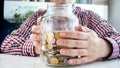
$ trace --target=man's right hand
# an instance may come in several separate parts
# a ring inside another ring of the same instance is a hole
[[[37,25],[33,25],[31,30],[32,32],[31,36],[30,34],[30,39],[34,41],[33,42],[34,50],[35,54],[40,54],[40,46],[41,48],[40,40],[40,36],[41,38],[40,33],[40,22],[41,18],[39,17],[37,20]]]

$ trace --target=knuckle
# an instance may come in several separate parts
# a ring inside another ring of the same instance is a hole
[[[88,51],[84,49],[79,49],[79,51],[77,51],[78,55],[83,56],[87,56],[88,55]]]
[[[82,53],[80,49],[79,48],[79,52],[78,50],[77,53],[78,55],[82,55]]]
[[[33,39],[34,38],[34,34],[31,34],[30,37],[30,39]]]
[[[80,38],[81,36],[79,32],[76,32],[76,37]]]
[[[89,33],[87,37],[87,39],[90,39],[91,37],[91,33]]]
[[[36,35],[36,41],[40,41],[40,36],[38,35]]]
[[[73,52],[72,54],[73,51],[71,50],[67,50],[68,54],[68,55],[73,56]]]
[[[76,44],[74,41],[74,40],[67,39],[66,41],[64,38],[63,42],[63,46],[64,45],[70,48],[72,48],[76,46],[72,46]]]
[[[78,52],[80,52],[77,54],[81,55],[84,55],[84,51],[86,50],[81,49],[80,48]]]
[[[31,34],[30,37],[31,40],[36,41],[40,41],[40,39],[39,35],[35,34]]]
[[[70,40],[63,40],[64,43],[62,44],[69,46],[70,42]]]
[[[32,32],[35,32],[36,28],[36,25],[33,25],[31,29]]]
[[[34,41],[33,44],[33,46],[40,46],[40,42],[36,41]]]
[[[84,44],[85,48],[88,48],[90,44],[89,41],[90,40],[85,41]]]
[[[69,56],[77,56],[77,51],[76,50],[70,49],[68,50],[67,48],[67,52]]]
[[[86,57],[88,55],[88,51],[87,50],[83,50],[83,53]]]
[[[71,31],[67,31],[69,32],[65,32],[67,33],[67,37],[72,37],[73,35]]]
[[[31,32],[34,33],[40,34],[40,26],[39,25],[37,26],[38,25],[33,25],[31,29]]]
[[[35,40],[33,43],[33,46],[36,46],[37,44]]]
[[[36,29],[38,34],[39,32],[40,34],[40,28],[39,24],[36,28],[38,29]]]

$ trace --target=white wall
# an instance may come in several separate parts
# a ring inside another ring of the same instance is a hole
[[[103,5],[107,5],[108,0],[92,0],[92,4],[98,4],[96,5],[100,4]]]
[[[109,21],[116,29],[116,30],[120,32],[120,0],[109,0],[109,9],[108,7],[109,12],[108,13],[109,17]]]
[[[19,11],[17,12],[23,14],[28,11],[31,10],[36,11],[40,8],[45,9],[47,8],[47,3],[43,2],[26,2],[20,1],[22,2],[17,1],[13,2],[14,1],[5,1],[4,8],[4,18],[7,19],[11,19],[13,16],[15,12],[15,9],[19,7],[20,7]],[[82,7],[80,8],[91,10],[99,14],[102,18],[107,19],[108,19],[108,12],[107,14],[108,10],[107,6],[99,5],[91,5],[81,4],[77,4],[75,5]]]

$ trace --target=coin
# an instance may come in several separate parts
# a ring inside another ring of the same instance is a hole
[[[48,49],[46,45],[42,45],[41,50],[44,51],[48,51]]]
[[[55,39],[53,37],[49,37],[48,39],[47,37],[47,43],[50,44],[54,44],[55,43]]]
[[[47,59],[50,61],[51,58],[55,56],[54,55],[50,53],[47,53]]]
[[[48,33],[47,35],[48,39],[50,37],[51,38],[52,37],[53,39],[54,35],[53,33]]]
[[[53,47],[53,45],[52,44],[48,44],[46,45],[48,50],[52,49]]]
[[[50,63],[53,64],[58,64],[59,62],[57,58],[55,57],[53,57],[50,59]]]
[[[61,54],[56,54],[57,59],[58,57],[59,62],[64,62],[64,58],[65,60],[64,56],[59,55]]]
[[[55,35],[55,39],[57,39],[55,40],[60,39],[60,32],[56,32]]]
[[[48,53],[50,54],[54,54],[53,55],[60,53],[52,49],[51,50],[50,49]]]
[[[42,45],[46,45],[47,43],[48,42],[42,41]]]
[[[47,39],[47,35],[46,34],[42,34],[42,40],[44,43]]]

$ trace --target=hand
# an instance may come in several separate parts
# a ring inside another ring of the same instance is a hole
[[[110,48],[111,44],[109,42],[103,39],[98,37],[96,33],[92,30],[86,27],[80,26],[79,25],[77,30],[79,31],[64,31],[60,33],[60,37],[61,35],[62,39],[57,40],[57,45],[60,46],[70,47],[71,49],[62,49],[61,48],[60,53],[61,55],[74,56],[82,56],[79,58],[69,59],[68,62],[68,64],[75,65],[89,63],[95,61],[99,59],[104,58],[111,54],[111,46]],[[73,49],[71,48],[75,48],[77,49]]]
[[[40,45],[41,47],[40,42],[40,18],[41,20],[40,16],[37,20],[37,25],[33,25],[32,30],[31,28],[32,34],[30,35],[30,39],[34,41],[33,43],[34,49],[35,54],[40,54]]]

